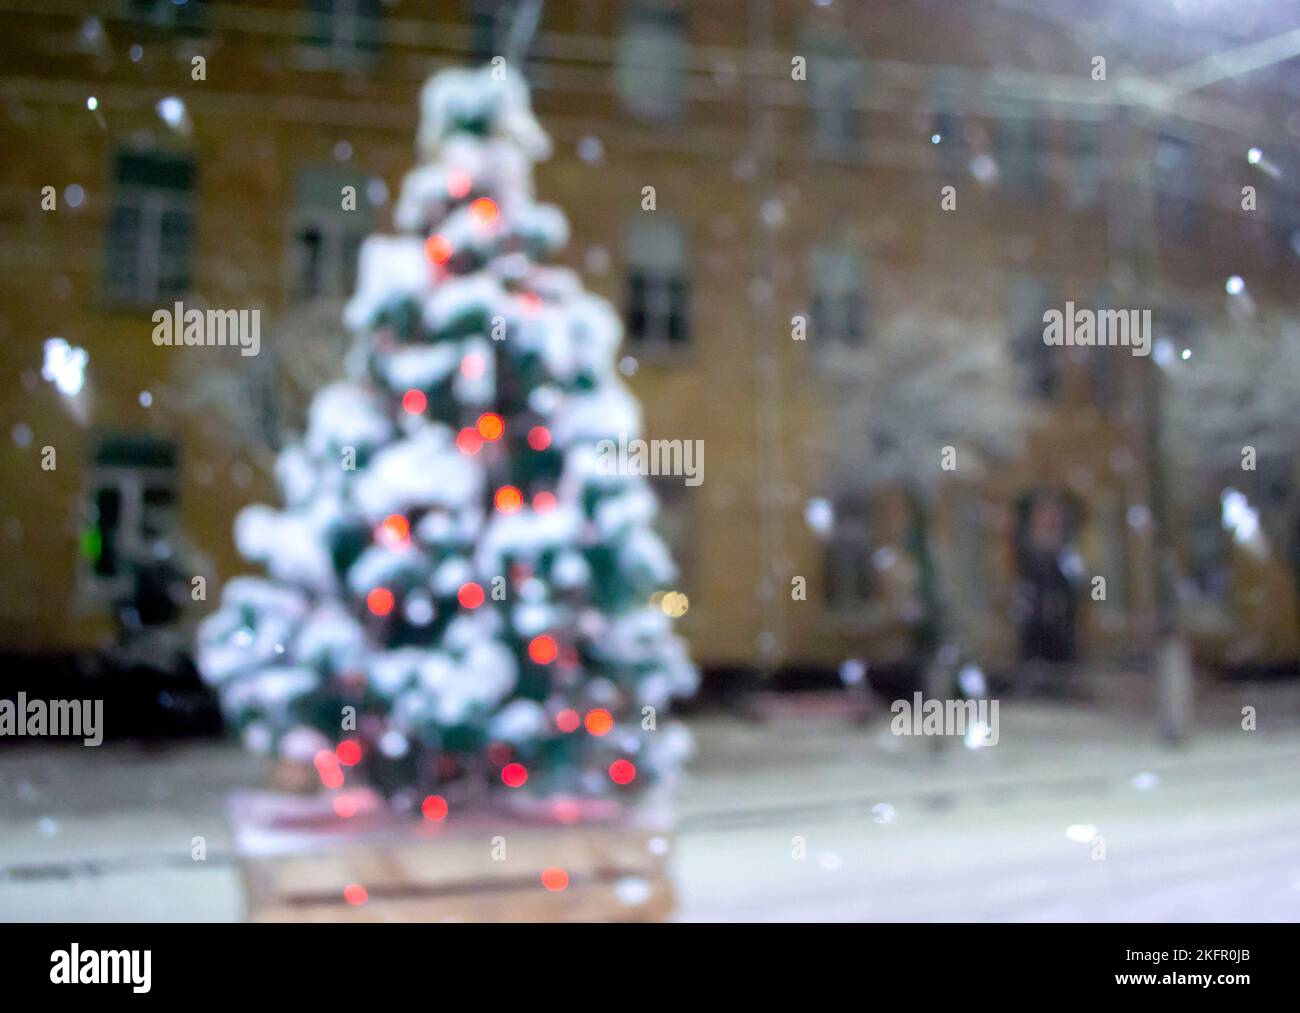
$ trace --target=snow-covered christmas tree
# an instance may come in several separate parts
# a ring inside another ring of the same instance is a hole
[[[316,393],[304,437],[281,453],[276,470],[286,507],[250,506],[239,515],[234,533],[241,553],[264,566],[270,578],[239,577],[226,584],[220,609],[200,628],[200,669],[220,691],[224,712],[252,748],[315,761],[326,787],[362,778],[387,792],[440,790],[435,807],[491,784],[561,798],[624,793],[671,773],[683,760],[690,739],[663,713],[673,696],[691,693],[698,679],[684,645],[652,598],[675,578],[671,557],[651,527],[657,504],[643,476],[613,472],[597,449],[599,441],[640,434],[640,410],[614,369],[622,324],[607,302],[584,291],[573,271],[544,264],[567,240],[567,223],[559,209],[533,200],[532,169],[550,150],[518,75],[488,69],[442,71],[421,92],[420,166],[406,176],[395,211],[396,236],[371,236],[361,249],[357,290],[345,318],[357,336],[344,379]]]

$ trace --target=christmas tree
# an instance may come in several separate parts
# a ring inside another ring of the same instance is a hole
[[[344,314],[356,337],[343,380],[323,387],[313,398],[304,435],[280,454],[275,469],[286,507],[248,506],[236,520],[236,546],[270,576],[229,580],[219,609],[200,628],[200,668],[221,695],[223,711],[251,748],[314,761],[327,787],[362,779],[389,794],[441,790],[436,806],[490,786],[561,798],[626,793],[673,772],[686,753],[690,739],[662,713],[672,697],[692,692],[698,677],[656,594],[671,588],[675,570],[652,526],[657,504],[644,477],[614,469],[597,444],[639,434],[640,412],[614,367],[622,324],[607,302],[586,292],[574,272],[545,264],[567,240],[567,222],[558,208],[533,201],[532,167],[550,151],[522,80],[509,69],[440,72],[421,92],[420,166],[405,176],[395,211],[396,236],[371,236],[361,248],[357,289]]]

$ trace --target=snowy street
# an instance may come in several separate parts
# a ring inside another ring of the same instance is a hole
[[[674,871],[680,920],[743,919],[892,920],[1294,920],[1300,916],[1300,712],[1295,687],[1250,687],[1225,692],[1206,712],[1193,743],[1177,752],[1158,745],[1149,722],[1064,704],[1003,702],[1000,744],[973,752],[954,745],[935,759],[926,741],[891,737],[883,710],[866,726],[853,726],[834,697],[781,698],[762,725],[714,715],[692,721],[698,752],[679,794]],[[149,752],[136,749],[10,749],[0,753],[0,916],[7,920],[239,919],[243,903],[222,807],[227,790],[262,781],[260,762],[231,746],[210,743]],[[1259,707],[1259,731],[1241,732],[1232,715],[1243,699]],[[191,861],[192,837],[206,838],[207,862]]]

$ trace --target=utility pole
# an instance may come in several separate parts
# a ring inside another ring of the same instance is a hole
[[[1152,335],[1152,354],[1139,361],[1141,397],[1153,556],[1154,632],[1151,659],[1154,668],[1156,716],[1160,736],[1171,745],[1184,742],[1190,734],[1193,712],[1194,680],[1190,650],[1180,628],[1176,591],[1177,565],[1172,537],[1172,520],[1163,433],[1164,402],[1166,382],[1155,348],[1156,335]],[[1154,306],[1158,273],[1155,158],[1152,122],[1143,111],[1121,112],[1123,164],[1125,168],[1111,222],[1120,258],[1128,270],[1129,296],[1142,301],[1141,309],[1151,309],[1158,322],[1160,306]]]

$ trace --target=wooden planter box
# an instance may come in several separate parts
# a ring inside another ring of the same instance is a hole
[[[358,810],[349,820],[335,816],[332,797],[252,792],[232,794],[228,811],[244,880],[249,920],[257,922],[482,922],[663,921],[673,909],[673,893],[666,869],[670,837],[665,827],[667,810],[661,799],[648,799],[631,813],[612,805],[588,807],[581,823],[559,823],[510,814],[481,813],[437,822],[393,814],[374,796],[349,793]],[[564,890],[550,891],[541,883],[544,868],[564,868],[569,880]],[[366,900],[354,905],[344,895],[352,883],[365,888]]]

